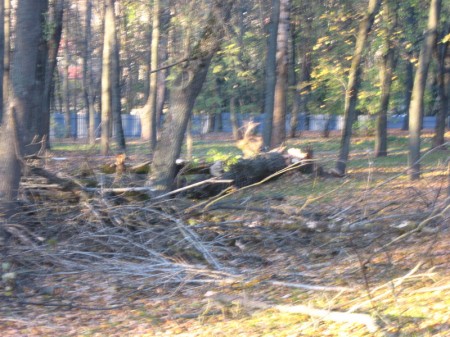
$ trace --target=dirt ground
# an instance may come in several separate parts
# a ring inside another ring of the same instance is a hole
[[[271,182],[232,192],[224,197],[206,201],[190,200],[180,197],[160,201],[142,200],[134,195],[93,194],[89,199],[58,187],[24,190],[26,202],[17,222],[8,225],[14,234],[9,253],[10,265],[2,265],[3,280],[0,284],[0,336],[346,336],[447,336],[450,329],[450,252],[449,207],[446,200],[447,174],[443,165],[429,171],[421,181],[411,182],[402,175],[386,178],[381,171],[354,170],[344,179],[311,177],[295,172],[288,173]],[[74,175],[74,169],[83,166],[83,156],[72,156],[68,161],[47,163],[47,170]],[[231,141],[228,134],[207,135],[207,141]],[[294,313],[301,305],[310,308],[310,312]],[[319,133],[302,133],[307,138],[321,137]],[[89,162],[92,166],[101,164],[103,157]],[[10,282],[4,277],[7,272],[15,273]],[[131,165],[144,160],[136,154]],[[332,313],[342,313],[342,320],[334,319]],[[315,313],[315,309],[327,311],[324,315]],[[69,152],[54,155],[70,157]],[[38,185],[46,182],[33,180]]]

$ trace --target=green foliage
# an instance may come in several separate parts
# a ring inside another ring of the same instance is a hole
[[[353,128],[355,135],[360,136],[374,136],[376,128],[376,119],[374,118],[369,118],[360,119],[356,121],[353,125]]]

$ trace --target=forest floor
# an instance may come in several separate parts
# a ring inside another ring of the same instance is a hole
[[[218,198],[207,200],[189,200],[181,196],[168,200],[144,200],[135,194],[112,196],[100,192],[87,199],[56,186],[45,187],[46,181],[30,179],[23,182],[24,211],[7,227],[13,235],[9,249],[10,262],[2,264],[0,287],[0,336],[337,336],[449,336],[450,326],[450,211],[447,195],[450,181],[448,169],[449,150],[425,151],[431,146],[430,134],[423,134],[422,179],[410,182],[407,175],[407,135],[397,131],[389,135],[390,152],[387,158],[373,158],[373,139],[364,135],[354,138],[347,176],[343,178],[315,177],[292,171],[266,183],[233,191]],[[114,161],[114,157],[98,157],[96,149],[79,142],[60,142],[47,155],[53,158],[37,163],[48,171],[82,180],[86,171]],[[239,154],[228,134],[214,134],[195,141],[194,157],[198,161],[231,160]],[[289,142],[288,146],[313,147],[318,164],[327,169],[333,166],[339,144],[337,133],[326,140],[317,133],[306,133]],[[129,143],[127,165],[131,166],[149,160],[146,145],[136,141]],[[95,179],[107,179],[97,174]]]

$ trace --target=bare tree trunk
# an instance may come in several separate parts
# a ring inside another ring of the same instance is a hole
[[[21,169],[19,160],[21,144],[17,132],[17,126],[16,120],[12,106],[12,104],[10,109],[5,110],[4,120],[2,125],[0,128],[0,142],[2,145],[0,148],[0,170],[0,218],[4,217],[8,218],[15,209],[21,173]]]
[[[345,98],[344,127],[342,132],[340,149],[336,166],[336,173],[339,175],[344,175],[346,171],[347,162],[350,150],[350,142],[352,134],[352,127],[356,117],[356,108],[358,93],[360,85],[361,64],[362,58],[368,35],[372,27],[375,16],[379,9],[382,0],[369,0],[368,8],[360,24],[351,66],[349,76],[349,80],[346,92]]]
[[[84,22],[85,26],[83,46],[83,51],[82,64],[83,72],[82,87],[85,104],[85,108],[87,112],[88,118],[88,138],[90,144],[94,144],[96,136],[95,133],[95,112],[93,92],[92,88],[93,84],[92,77],[92,61],[90,56],[92,51],[91,48],[91,40],[92,36],[91,32],[92,6],[92,0],[85,0],[85,13]]]
[[[0,78],[3,79],[4,68],[5,48],[5,2],[8,2],[8,0],[3,0],[5,1],[0,1]],[[1,124],[3,116],[3,80],[0,84],[0,124]]]
[[[101,95],[101,155],[107,155],[109,151],[109,144],[110,126],[112,114],[111,85],[112,87],[111,78],[111,62],[114,52],[113,48],[114,44],[114,0],[106,0],[104,5],[105,10],[104,15],[104,38],[102,58]]]
[[[166,81],[168,74],[168,69],[164,69],[157,72],[156,114],[156,125],[159,130],[161,123],[161,117],[163,113],[164,106],[166,99],[167,88]],[[160,28],[162,32],[160,35],[160,42],[158,51],[159,55],[159,63],[161,64],[167,60],[168,56],[168,26],[171,18],[170,9],[162,6],[162,10],[160,22]]]
[[[113,125],[115,133],[115,141],[118,147],[121,151],[125,151],[126,145],[125,138],[122,124],[121,113],[122,108],[121,101],[121,91],[120,76],[121,72],[120,61],[120,45],[118,37],[117,27],[115,18],[115,14],[112,22],[113,38],[113,43],[112,48],[110,76],[111,84],[111,105],[112,109]]]
[[[288,0],[280,0],[280,13],[277,43],[276,64],[276,83],[274,95],[274,101],[273,124],[271,142],[271,147],[273,148],[282,144],[286,138],[286,118],[288,71],[288,51],[289,29],[290,1]]]
[[[428,71],[433,49],[436,43],[437,35],[437,28],[439,20],[441,5],[441,0],[431,0],[429,12],[428,24],[420,53],[418,66],[415,77],[409,114],[409,154],[408,159],[410,167],[410,173],[409,175],[411,180],[416,180],[420,178],[420,147],[421,121],[423,116],[424,100],[424,94]]]
[[[144,114],[149,116],[149,126],[145,126],[149,128],[149,133],[148,137],[150,142],[150,148],[154,151],[157,141],[156,105],[157,93],[157,72],[155,72],[159,65],[159,53],[158,53],[160,37],[160,17],[161,15],[160,0],[155,0],[153,3],[153,16],[152,27],[151,48],[149,80],[149,91],[146,104],[143,109],[144,110]]]
[[[239,127],[237,115],[236,106],[237,106],[236,101],[237,99],[235,95],[232,95],[230,99],[230,118],[232,130],[233,137],[236,141],[242,138],[239,131]]]
[[[23,0],[19,0],[17,4],[15,38],[15,51],[13,57],[13,62],[11,75],[14,94],[14,106],[16,110],[18,132],[17,133],[21,140],[20,144],[29,144],[34,136],[36,131],[36,115],[39,111],[41,106],[41,101],[36,102],[38,89],[37,87],[38,81],[36,77],[39,71],[38,66],[39,60],[39,48],[43,40],[43,19],[48,8],[48,4],[46,0],[36,0],[32,2]],[[36,150],[32,147],[28,146],[25,152],[30,153]]]
[[[405,118],[402,126],[402,130],[408,130],[409,128],[409,110],[411,99],[412,93],[412,89],[414,82],[414,66],[410,59],[412,59],[412,53],[410,53],[410,55],[406,61],[405,68],[406,77],[405,82],[405,96],[404,100],[405,112]]]
[[[297,90],[298,83],[297,82],[297,78],[295,70],[296,58],[296,42],[295,44],[296,37],[296,33],[295,29],[293,25],[291,25],[291,42],[289,46],[289,71],[288,75],[289,89],[292,101],[291,116],[290,120],[289,137],[293,139],[296,135],[296,132],[298,124],[298,115],[300,112],[300,98],[299,94]]]
[[[387,114],[389,106],[390,93],[393,73],[396,63],[396,58],[394,46],[394,35],[397,24],[397,12],[398,6],[396,1],[390,0],[385,0],[383,8],[383,17],[385,21],[384,38],[382,61],[380,72],[381,86],[381,92],[380,109],[378,113],[376,124],[375,153],[375,157],[380,157],[387,156],[388,151],[387,144]]]
[[[159,191],[166,191],[170,189],[176,174],[175,169],[175,161],[179,156],[188,121],[190,117],[196,99],[202,87],[208,71],[212,57],[215,55],[220,46],[222,38],[224,34],[224,25],[229,19],[233,2],[232,0],[227,1],[215,0],[212,5],[211,11],[201,37],[197,45],[193,47],[189,55],[190,62],[183,66],[182,70],[175,80],[175,84],[170,95],[171,100],[168,115],[161,133],[161,138],[157,145],[152,164],[152,175],[150,178],[155,189]]]
[[[10,12],[11,8],[10,0],[6,0],[2,1],[4,6],[3,11],[3,34],[1,37],[3,40],[3,57],[2,82],[2,104],[1,108],[2,110],[2,114],[0,117],[0,125],[3,119],[3,115],[5,115],[9,105],[10,78],[10,67],[11,41],[10,37],[11,25],[11,16]]]
[[[265,74],[265,83],[264,110],[264,125],[263,134],[264,144],[267,148],[271,146],[272,131],[273,121],[274,99],[276,80],[276,61],[277,41],[280,11],[280,0],[272,0],[272,14],[269,29],[269,36],[267,48]]]
[[[69,19],[66,15],[65,22],[65,26],[64,53],[64,68],[63,66],[64,71],[62,75],[62,86],[64,105],[65,134],[65,138],[71,138],[71,122],[70,99],[70,94],[69,71],[70,58],[69,51]]]
[[[405,65],[405,93],[403,103],[405,108],[404,109],[405,116],[402,127],[402,130],[409,130],[409,110],[411,101],[412,91],[414,83],[414,72],[415,66],[412,60],[418,58],[418,51],[414,50],[408,50]],[[410,30],[414,30],[417,25],[417,16],[415,12],[415,6],[411,3],[407,4],[406,28]],[[410,43],[413,41],[409,41]]]
[[[0,217],[8,217],[16,204],[21,173],[20,160],[21,155],[24,150],[24,144],[28,144],[33,136],[32,114],[36,111],[35,100],[35,76],[38,63],[38,47],[42,37],[42,30],[41,19],[47,8],[47,4],[44,0],[29,2],[31,1],[19,0],[17,4],[15,38],[15,52],[13,61],[11,81],[12,89],[9,99],[10,103],[0,130],[0,159],[0,213]]]
[[[446,118],[448,114],[449,102],[448,91],[450,76],[450,52],[449,41],[436,45],[435,57],[436,55],[436,61],[438,68],[438,72],[437,76],[439,100],[440,101],[435,130],[435,134],[433,138],[433,147],[442,146],[445,142]],[[448,22],[447,26],[442,35],[443,36],[450,34],[450,27]]]
[[[48,56],[46,61],[44,85],[41,110],[42,112],[42,131],[41,135],[45,135],[47,140],[46,145],[49,149],[50,145],[49,133],[50,135],[50,108],[52,96],[54,89],[54,76],[57,63],[57,58],[61,37],[63,25],[64,0],[55,0],[52,4],[50,11],[50,18],[52,23],[53,29],[47,41]]]

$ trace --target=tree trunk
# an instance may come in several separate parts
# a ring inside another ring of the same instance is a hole
[[[271,144],[272,130],[273,122],[274,100],[276,81],[276,61],[277,41],[280,11],[280,0],[272,0],[272,14],[269,29],[269,35],[267,47],[265,74],[265,85],[264,108],[264,121],[263,138],[265,147],[269,148]]]
[[[101,155],[107,155],[109,151],[109,143],[110,125],[112,114],[112,102],[111,95],[112,97],[111,86],[112,86],[111,79],[111,63],[114,51],[114,19],[114,0],[106,0],[104,5],[105,10],[104,15],[104,39],[102,57],[101,96]]]
[[[17,132],[17,125],[12,104],[10,109],[5,109],[4,120],[2,125],[0,128],[0,142],[2,145],[0,148],[0,170],[0,218],[7,218],[12,214],[16,204],[21,173],[20,161],[19,160],[21,144]]]
[[[41,101],[37,102],[37,90],[38,80],[36,77],[39,71],[38,66],[39,60],[39,48],[43,39],[43,19],[47,10],[48,4],[46,0],[37,0],[33,1],[19,0],[17,4],[15,38],[15,51],[13,57],[12,74],[11,72],[12,79],[14,106],[16,110],[18,134],[20,138],[20,144],[29,144],[35,135],[36,129],[36,115],[39,111],[41,106]],[[36,149],[27,145],[26,152],[31,153]]]
[[[438,71],[437,77],[439,101],[440,101],[435,130],[435,134],[433,138],[433,147],[438,147],[445,144],[445,138],[446,118],[448,114],[449,103],[448,90],[449,83],[448,83],[450,72],[450,52],[449,41],[436,45],[436,50],[435,54]],[[450,27],[448,22],[447,26],[442,35],[443,36],[450,34]]]
[[[9,106],[10,75],[10,67],[11,41],[10,37],[11,25],[11,17],[10,11],[11,7],[10,0],[5,0],[1,2],[4,4],[3,19],[3,34],[1,37],[4,41],[3,45],[2,80],[2,100],[1,104],[2,114],[0,117],[0,125],[3,119],[3,115],[6,115],[6,112]]]
[[[65,134],[64,137],[69,139],[71,136],[71,128],[70,93],[69,86],[70,88],[69,77],[69,66],[70,62],[69,47],[69,19],[66,15],[65,22],[65,28],[64,51],[64,68],[63,66],[64,71],[62,75],[62,86],[64,105]]]
[[[342,133],[340,149],[336,166],[337,175],[344,175],[346,171],[347,162],[350,150],[350,142],[352,134],[352,127],[356,117],[356,108],[358,93],[360,85],[361,62],[368,35],[372,27],[375,16],[377,13],[380,6],[381,0],[370,0],[369,2],[368,9],[363,18],[360,24],[351,66],[349,75],[349,79],[345,97],[344,126]]]
[[[286,140],[286,116],[288,73],[288,51],[289,29],[290,1],[288,0],[280,0],[280,13],[277,43],[276,64],[276,83],[274,95],[274,100],[273,123],[271,142],[271,147],[274,148],[281,145]]]
[[[120,76],[121,72],[120,61],[120,44],[117,34],[115,14],[112,21],[113,38],[111,61],[110,77],[111,83],[111,105],[113,121],[113,125],[115,133],[115,141],[118,147],[121,151],[125,151],[126,145],[125,138],[122,123],[121,112],[122,108],[121,101],[121,93]]]
[[[64,0],[55,0],[50,11],[50,18],[53,28],[47,42],[47,48],[48,52],[45,69],[44,89],[43,90],[41,112],[42,110],[42,130],[41,135],[46,136],[46,145],[48,149],[50,146],[50,141],[49,137],[50,131],[50,108],[52,96],[54,89],[54,76],[57,63],[57,58],[61,37],[63,25]]]
[[[298,115],[300,112],[300,96],[298,92],[298,88],[297,78],[295,70],[296,58],[296,42],[295,44],[296,36],[295,28],[291,24],[291,41],[289,49],[289,75],[288,73],[289,90],[291,94],[292,101],[291,116],[290,122],[289,137],[293,139],[296,135],[296,132],[298,124]]]
[[[161,125],[161,117],[163,113],[164,106],[166,99],[167,88],[166,81],[168,74],[168,69],[164,69],[157,72],[157,76],[156,111],[156,125],[158,130]],[[160,34],[160,42],[158,51],[159,55],[159,65],[168,60],[168,28],[171,16],[170,9],[163,6],[161,15],[160,24],[160,28],[163,34]]]
[[[19,0],[17,4],[15,38],[15,51],[13,61],[11,82],[12,86],[10,101],[0,133],[0,141],[2,145],[0,149],[0,193],[0,215],[8,218],[16,203],[21,173],[19,158],[24,150],[24,145],[29,143],[33,136],[32,131],[33,112],[37,111],[35,99],[35,76],[37,72],[38,58],[38,49],[42,36],[42,18],[47,9],[47,2],[43,0],[30,2],[32,1]]]
[[[376,124],[375,153],[375,157],[380,157],[387,156],[388,151],[387,144],[387,114],[389,106],[390,93],[393,73],[396,63],[396,58],[393,39],[397,24],[397,5],[396,1],[390,0],[385,0],[383,8],[383,19],[385,20],[384,39],[385,39],[383,49],[382,62],[380,71],[381,87],[381,92],[380,109],[378,113]]]
[[[404,100],[405,112],[405,117],[403,123],[402,130],[408,130],[409,128],[409,109],[411,100],[413,84],[414,84],[414,65],[410,60],[413,58],[412,53],[409,53],[410,57],[409,55],[407,62],[406,60],[405,69],[406,76],[405,83],[405,96]]]
[[[439,20],[441,4],[441,0],[431,0],[429,12],[428,24],[420,53],[418,67],[415,76],[411,102],[409,112],[409,153],[408,160],[410,167],[410,173],[409,175],[411,180],[416,180],[420,178],[420,147],[421,121],[423,116],[424,100],[424,94],[428,71],[433,49],[436,43],[437,33],[437,28]]]
[[[405,87],[404,106],[404,110],[405,116],[402,127],[402,130],[409,130],[409,111],[411,100],[412,93],[412,89],[414,84],[414,72],[415,66],[413,60],[418,59],[418,53],[415,49],[407,51],[407,58],[405,66]],[[407,6],[406,13],[407,13],[405,25],[407,31],[414,31],[418,23],[415,7],[413,3],[408,3]],[[412,38],[416,41],[409,41],[409,43],[415,43],[419,39],[418,35],[416,39]]]
[[[202,35],[197,45],[193,47],[189,55],[189,63],[184,65],[182,70],[175,80],[175,84],[171,92],[170,98],[171,98],[169,111],[161,134],[161,138],[157,145],[152,164],[152,174],[151,179],[154,188],[159,191],[166,191],[170,189],[176,174],[175,169],[175,161],[180,155],[182,143],[188,122],[196,99],[202,87],[208,71],[211,60],[219,48],[224,34],[224,24],[229,21],[233,0],[225,1],[215,0]]]
[[[160,0],[155,0],[153,3],[153,16],[152,27],[151,48],[149,80],[149,92],[146,104],[144,107],[144,113],[149,116],[149,132],[150,148],[154,151],[157,141],[157,122],[156,113],[157,91],[157,72],[154,71],[159,67],[159,53],[158,53],[160,37],[160,17],[161,15]]]
[[[83,72],[82,87],[85,104],[85,108],[88,116],[88,138],[91,145],[95,143],[96,134],[95,133],[95,113],[93,91],[91,52],[92,54],[91,41],[92,35],[91,31],[92,7],[92,0],[85,0],[85,13],[84,22],[85,26],[83,46],[83,51],[82,64]]]
[[[0,1],[0,78],[3,79],[4,68],[5,48],[5,2],[8,2],[8,0],[3,0],[5,1]],[[3,114],[3,80],[0,84],[0,123],[1,125]]]
[[[237,99],[235,95],[232,95],[230,99],[230,120],[232,129],[233,139],[236,141],[242,138],[241,137],[239,130],[239,126],[237,114],[237,106],[236,101]]]
[[[50,118],[49,113],[49,103],[46,98],[47,91],[46,90],[46,79],[49,63],[49,50],[51,37],[50,39],[46,30],[41,36],[39,42],[35,78],[35,89],[33,93],[32,128],[33,137],[39,137],[39,139],[44,139],[41,137],[47,137],[46,130],[47,129],[46,124],[49,123]],[[51,15],[48,12],[49,4],[48,0],[42,0],[42,4],[44,12],[42,14],[40,23],[42,27],[49,27],[53,24]],[[49,89],[47,93],[51,93]]]

